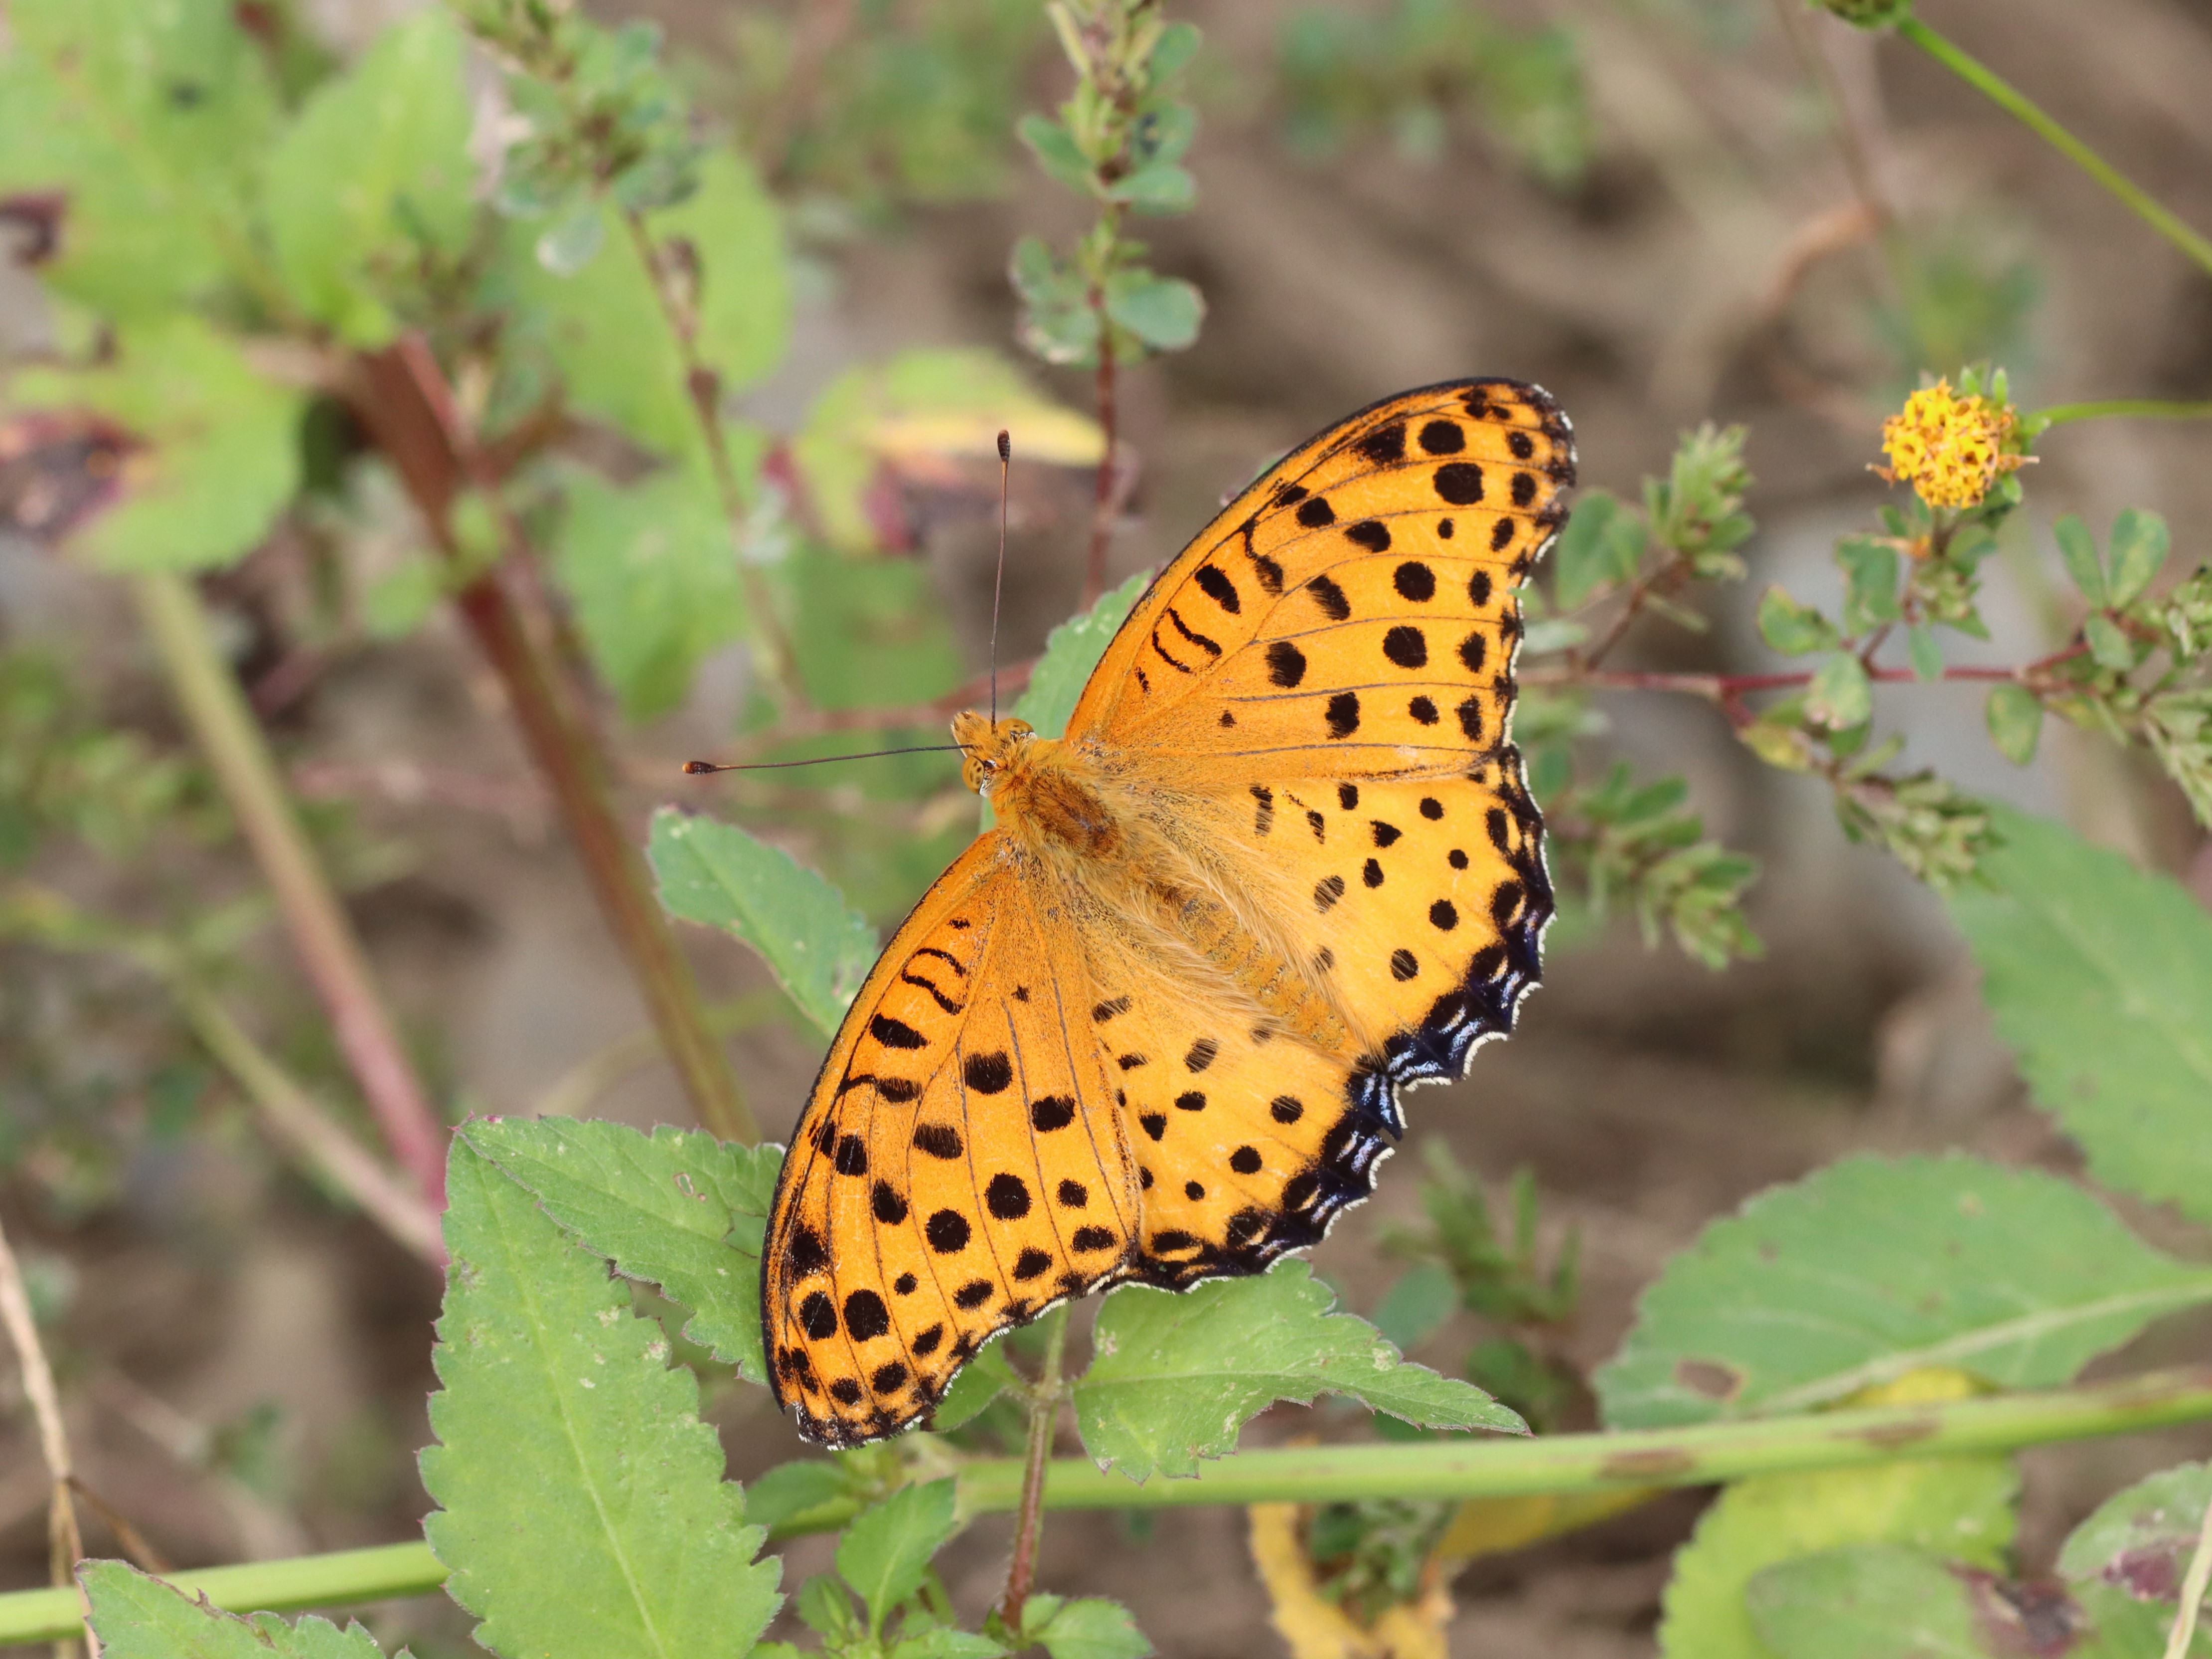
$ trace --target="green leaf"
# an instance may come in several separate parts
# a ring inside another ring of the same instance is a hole
[[[1923,683],[1936,683],[1943,678],[1945,665],[1942,647],[1932,626],[1925,623],[1916,622],[1909,626],[1906,635],[1909,658],[1916,679]]]
[[[652,819],[649,851],[663,905],[674,916],[722,928],[751,946],[765,959],[784,988],[825,1039],[833,1036],[879,951],[875,932],[823,878],[737,826],[663,807]]]
[[[1030,149],[1048,176],[1066,188],[1088,196],[1093,183],[1093,168],[1066,125],[1041,113],[1030,112],[1022,117],[1016,128],[1018,137]]]
[[[2112,617],[2098,611],[2084,619],[2083,632],[2094,659],[2100,666],[2118,673],[2129,672],[2139,663],[2146,651]]]
[[[836,1461],[823,1458],[805,1458],[775,1466],[754,1480],[745,1492],[748,1520],[772,1530],[796,1516],[844,1497],[849,1489],[845,1473]]]
[[[254,258],[247,221],[252,179],[276,121],[276,103],[261,46],[240,25],[232,0],[14,0],[6,11],[10,45],[0,52],[0,194],[56,190],[68,197],[64,236],[53,258],[39,267],[41,283],[118,323],[144,322],[211,295]]]
[[[2170,532],[2164,519],[2156,513],[2132,508],[2123,509],[2115,520],[2109,543],[2110,574],[2109,603],[2116,607],[2127,605],[2145,591],[2164,565],[2171,548]]]
[[[784,561],[776,574],[795,595],[792,623],[793,649],[811,702],[823,709],[910,706],[930,701],[951,690],[966,678],[962,655],[954,643],[933,574],[921,559],[854,556],[802,548]],[[823,752],[841,753],[878,745],[848,742],[842,748],[830,746]],[[936,725],[926,740],[943,742],[945,727]]]
[[[1457,1310],[1460,1300],[1459,1286],[1452,1273],[1439,1262],[1425,1261],[1414,1264],[1394,1283],[1374,1313],[1373,1322],[1384,1338],[1402,1352],[1413,1349],[1429,1338]]]
[[[388,342],[399,325],[386,296],[408,291],[427,259],[452,260],[465,250],[473,225],[473,169],[467,149],[472,110],[463,79],[464,43],[459,27],[442,8],[418,12],[386,29],[348,72],[318,88],[268,160],[263,204],[278,270],[300,308],[356,348],[373,348]]]
[[[1855,655],[1847,651],[1835,651],[1822,660],[1808,689],[1806,708],[1810,719],[1832,731],[1843,732],[1864,725],[1872,716],[1872,687],[1864,667]]]
[[[973,1420],[996,1401],[1002,1392],[1022,1390],[1025,1386],[1008,1361],[1003,1338],[994,1337],[959,1370],[931,1414],[930,1427],[939,1432],[951,1432]]]
[[[1834,556],[1845,577],[1846,592],[1844,613],[1844,632],[1854,637],[1864,635],[1880,624],[1901,619],[1898,594],[1900,565],[1899,551],[1893,542],[1863,537],[1850,537],[1838,543]]]
[[[1140,270],[1115,271],[1104,283],[1104,309],[1109,318],[1152,349],[1163,351],[1183,349],[1195,342],[1205,311],[1204,300],[1196,287],[1180,278],[1164,277]]]
[[[2069,1652],[2069,1659],[2143,1659],[2161,1653],[2179,1607],[2180,1589],[2207,1506],[2212,1504],[2212,1464],[2192,1462],[2160,1472],[2112,1496],[2074,1530],[2061,1549],[2056,1566],[2096,1627],[2093,1643]],[[2198,1659],[2212,1656],[2212,1629],[2201,1619],[2188,1656]]]
[[[986,1635],[939,1626],[899,1641],[890,1650],[889,1659],[998,1659],[1009,1651],[1002,1644]]]
[[[2205,1108],[2212,1086],[2212,918],[2170,878],[2141,872],[2118,854],[2089,846],[2058,825],[2001,808],[1996,821],[2004,843],[1984,862],[1996,892],[1962,890],[1949,896],[1949,908],[1984,974],[1984,993],[2000,1036],[2014,1051],[2038,1103],[2055,1115],[2087,1154],[2089,1171],[2103,1183],[2172,1205],[2198,1221],[2212,1220],[2212,1137],[2205,1132]]]
[[[1100,597],[1092,608],[1054,628],[1022,696],[1013,706],[1013,715],[1030,723],[1040,737],[1061,738],[1084,688],[1116,631],[1149,585],[1152,573],[1141,571]]]
[[[1195,200],[1195,182],[1191,173],[1180,165],[1163,161],[1138,169],[1115,182],[1107,192],[1112,199],[1127,204],[1139,212],[1163,215],[1188,211]]]
[[[427,620],[446,592],[442,568],[426,556],[415,555],[373,580],[362,596],[363,621],[371,637],[389,641],[410,635]]]
[[[1243,1423],[1279,1399],[1308,1401],[1322,1392],[1349,1394],[1373,1407],[1423,1426],[1526,1431],[1519,1418],[1472,1385],[1407,1363],[1366,1321],[1329,1311],[1334,1296],[1300,1261],[1285,1260],[1262,1277],[1209,1281],[1177,1294],[1132,1285],[1115,1291],[1100,1309],[1093,1340],[1097,1357],[1073,1391],[1085,1448],[1101,1464],[1111,1462],[1133,1480],[1194,1474],[1200,1459],[1231,1452]]]
[[[87,1561],[77,1574],[91,1601],[94,1626],[106,1654],[115,1659],[384,1659],[379,1645],[357,1622],[343,1630],[321,1617],[304,1616],[294,1626],[267,1612],[242,1618],[221,1611],[164,1582],[117,1561]]]
[[[844,1529],[836,1554],[838,1573],[868,1607],[870,1635],[879,1635],[890,1613],[920,1589],[932,1558],[960,1527],[955,1512],[956,1481],[946,1479],[905,1486],[861,1512]]]
[[[1994,1650],[1984,1643],[1970,1583],[1932,1554],[1901,1545],[1877,1543],[1840,1547],[1784,1562],[1754,1575],[1745,1593],[1747,1609],[1759,1640],[1778,1659],[1994,1659]]]
[[[1778,585],[1770,586],[1759,599],[1756,620],[1761,636],[1769,647],[1782,654],[1794,656],[1818,651],[1834,651],[1843,638],[1837,626],[1815,608],[1798,602]]]
[[[193,316],[180,314],[120,331],[114,362],[87,369],[30,369],[18,374],[5,386],[5,398],[19,407],[90,410],[109,418],[148,447],[125,461],[122,501],[88,520],[71,538],[71,547],[108,569],[138,571],[191,571],[233,563],[259,544],[299,486],[299,394],[258,375],[233,341]]]
[[[2101,607],[2109,602],[2106,578],[2092,535],[2078,514],[2062,515],[2053,525],[2053,532],[2064,564],[2080,592],[2093,606]]]
[[[2002,1455],[1905,1461],[1875,1468],[1754,1479],[1731,1485],[1702,1518],[1690,1543],[1679,1551],[1665,1595],[1658,1641],[1663,1659],[1776,1659],[1755,1631],[1747,1591],[1762,1572],[1783,1562],[1843,1546],[1882,1542],[1942,1553],[1988,1571],[1999,1568],[2013,1534],[2019,1475]]]
[[[1595,489],[1578,499],[1559,537],[1553,556],[1556,575],[1555,594],[1557,607],[1563,611],[1577,609],[1599,592],[1632,579],[1642,557],[1646,540],[1644,521],[1608,491]]]
[[[2182,1264],[2142,1243],[2088,1194],[2039,1170],[2008,1170],[1963,1156],[1893,1160],[1857,1156],[1755,1198],[1736,1216],[1713,1223],[1643,1294],[1636,1322],[1619,1354],[1594,1376],[1608,1427],[1655,1427],[1807,1409],[1928,1366],[1954,1367],[2009,1389],[2057,1385],[2165,1313],[2212,1299],[2212,1270]]]
[[[693,1314],[683,1334],[759,1383],[767,1382],[762,1352],[758,1258],[782,1151],[773,1144],[750,1147],[720,1142],[707,1133],[660,1126],[648,1136],[624,1124],[551,1118],[471,1120],[459,1131],[470,1146],[538,1198],[548,1214],[588,1250],[610,1260],[624,1276],[655,1285]]]
[[[713,489],[700,473],[672,467],[623,487],[579,469],[569,472],[565,508],[553,538],[553,570],[568,597],[592,663],[620,699],[625,717],[641,722],[672,711],[688,696],[698,663],[744,633],[747,614],[737,561],[741,556]]]
[[[681,356],[634,242],[612,204],[603,204],[603,246],[572,276],[556,276],[541,264],[533,248],[540,227],[519,222],[507,240],[501,270],[526,337],[540,340],[566,382],[569,403],[580,412],[606,422],[656,452],[703,465],[703,447]],[[689,242],[700,266],[696,348],[727,395],[757,382],[781,358],[788,337],[791,301],[781,212],[747,161],[725,148],[702,157],[697,189],[682,203],[643,215],[647,232],[657,242]]]
[[[442,1389],[429,1401],[435,1443],[421,1453],[422,1481],[439,1509],[424,1522],[428,1543],[451,1572],[447,1589],[481,1621],[475,1639],[509,1659],[676,1659],[744,1653],[776,1612],[778,1562],[755,1560],[763,1533],[743,1524],[743,1492],[720,1478],[725,1458],[716,1433],[696,1417],[697,1385],[690,1370],[669,1368],[667,1345],[656,1323],[629,1312],[629,1293],[596,1258],[573,1245],[528,1193],[459,1140],[449,1160],[446,1240],[453,1258],[434,1359]]]
[[[2037,749],[2045,712],[2040,700],[2017,682],[2001,682],[1991,689],[1985,703],[1985,719],[1990,739],[2000,753],[2017,765],[2026,766],[2033,761]]]
[[[1022,1632],[1030,1643],[1043,1646],[1051,1659],[1144,1659],[1155,1650],[1137,1627],[1128,1610],[1119,1602],[1097,1597],[1064,1601],[1057,1597],[1035,1596],[1025,1605]]]

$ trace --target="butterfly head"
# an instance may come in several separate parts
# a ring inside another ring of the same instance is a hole
[[[968,710],[955,717],[951,726],[954,740],[963,750],[963,777],[967,787],[988,799],[995,782],[1009,768],[1017,764],[1033,737],[1033,727],[1027,722],[1012,717],[994,722],[979,711]]]

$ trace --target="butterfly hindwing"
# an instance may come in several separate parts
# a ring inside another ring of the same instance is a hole
[[[829,1444],[852,1444],[895,1431],[930,1409],[957,1369],[994,1334],[1119,1271],[1138,1229],[1134,1177],[1109,1100],[1087,1012],[1091,1000],[1081,962],[1048,951],[1015,851],[997,833],[982,837],[939,881],[894,939],[848,1014],[793,1138],[779,1184],[763,1256],[763,1323],[778,1402],[799,1407],[801,1431]]]

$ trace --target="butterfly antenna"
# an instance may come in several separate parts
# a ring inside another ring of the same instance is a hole
[[[990,642],[990,720],[995,726],[997,702],[997,647],[1006,554],[1008,490],[1011,453],[1010,433],[1001,428],[997,436],[997,447],[1001,464],[1001,489],[999,556],[994,582],[994,607]]]
[[[836,762],[919,753],[964,752],[963,745],[955,744],[926,745],[775,763],[717,763],[702,760],[685,761],[681,769],[685,775],[696,775],[758,769],[775,769],[830,763]]]

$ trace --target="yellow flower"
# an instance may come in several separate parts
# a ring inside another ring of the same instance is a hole
[[[1883,422],[1883,447],[1892,465],[1871,468],[1891,483],[1909,483],[1929,507],[1965,508],[1978,506],[1997,480],[2030,459],[2005,450],[2017,420],[2014,411],[1977,394],[1960,398],[1945,380],[1911,394],[1901,412]]]

